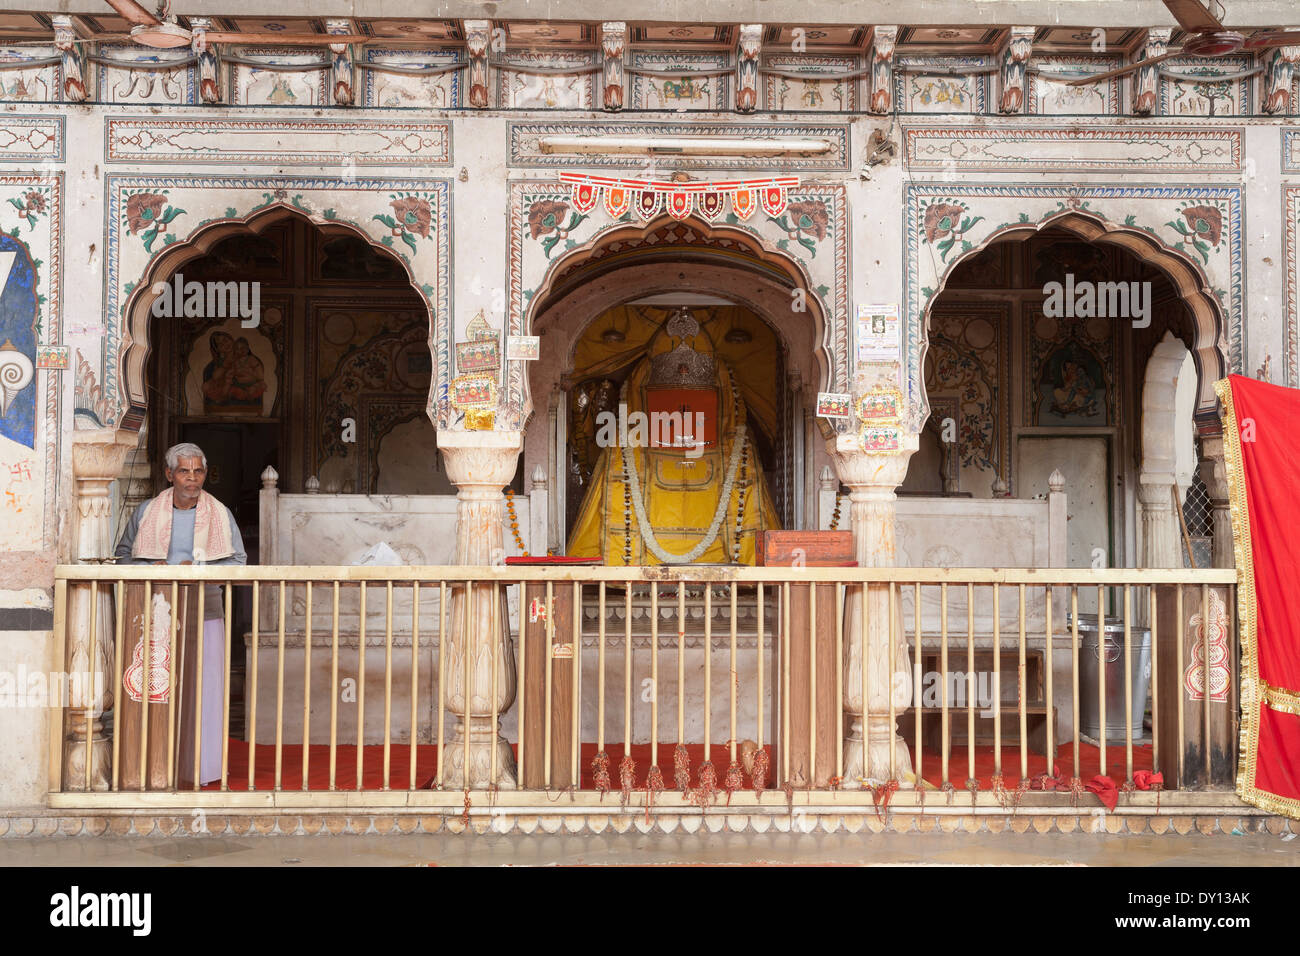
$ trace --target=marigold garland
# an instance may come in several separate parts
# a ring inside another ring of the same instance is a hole
[[[761,799],[762,795],[765,791],[769,766],[769,757],[766,747],[754,751],[751,776],[751,782],[757,797]]]
[[[727,793],[727,803],[730,805],[733,793],[744,788],[742,771],[738,762],[732,759],[724,779],[724,788]],[[700,775],[703,779],[703,768]]]
[[[683,797],[688,795],[690,788],[690,759],[686,747],[679,742],[675,747],[673,756],[674,766],[675,788],[681,790]]]
[[[595,754],[592,763],[594,785],[601,795],[602,802],[603,797],[611,788],[611,780],[609,772],[609,758],[606,752],[602,751]]]
[[[717,778],[715,769],[711,761],[705,760],[699,770],[699,779],[700,785],[696,793],[696,801],[702,808],[710,806],[716,800],[717,786]]]
[[[837,492],[836,496],[836,500],[829,528],[832,531],[837,530],[838,525],[840,520],[843,496]]]
[[[635,760],[628,754],[623,757],[619,767],[621,790],[621,806],[626,809],[635,786]]]

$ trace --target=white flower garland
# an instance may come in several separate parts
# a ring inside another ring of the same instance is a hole
[[[742,423],[736,429],[734,442],[723,487],[713,519],[704,538],[688,552],[680,555],[673,555],[666,552],[658,542],[650,525],[641,492],[638,472],[629,458],[627,446],[620,446],[623,464],[627,477],[640,534],[647,547],[664,564],[683,564],[692,563],[705,553],[717,538],[729,503],[742,451],[746,443],[746,425]]]

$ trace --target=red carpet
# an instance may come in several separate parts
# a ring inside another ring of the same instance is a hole
[[[231,790],[248,790],[249,749],[246,741],[231,739],[229,746],[229,777]],[[329,745],[311,745],[308,756],[307,790],[329,790]],[[282,750],[281,790],[302,790],[302,745],[285,745]],[[336,749],[336,790],[356,790],[357,747],[340,744]],[[383,748],[379,744],[363,747],[362,790],[380,790],[382,784]],[[256,745],[255,790],[269,790],[275,787],[275,748],[273,744]],[[409,761],[410,747],[404,743],[391,745],[389,787],[397,791],[410,785]],[[416,749],[416,788],[428,787],[437,773],[437,746],[420,744]],[[953,747],[949,759],[949,779],[959,791],[965,788],[968,770],[966,747]],[[975,771],[981,790],[991,789],[994,766],[993,748],[976,748]],[[1020,749],[1005,746],[1001,754],[1005,787],[1014,790],[1020,779]],[[1080,777],[1086,782],[1100,772],[1100,748],[1080,743]],[[1119,785],[1125,777],[1125,747],[1107,747],[1107,775]],[[925,750],[922,755],[922,770],[925,780],[938,787],[942,782],[940,754]],[[650,745],[634,744],[630,750],[637,767],[637,786],[643,786],[650,762]],[[582,744],[581,789],[593,789],[591,762],[595,752],[595,743]],[[673,782],[673,742],[659,744],[659,765],[667,783]],[[727,746],[713,745],[711,757],[720,784],[730,763]],[[1072,773],[1072,745],[1068,743],[1058,749],[1056,770],[1067,780]],[[607,744],[609,771],[615,787],[618,783],[618,766],[624,755],[622,744]],[[1151,745],[1134,746],[1134,771],[1152,769]],[[687,748],[691,758],[692,783],[698,783],[698,769],[703,761],[703,745],[693,744]],[[1047,771],[1045,755],[1029,753],[1028,768],[1031,779]],[[204,789],[220,789],[215,783]],[[774,767],[768,777],[775,777]]]

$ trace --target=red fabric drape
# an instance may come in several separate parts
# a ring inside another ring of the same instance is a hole
[[[1243,800],[1270,811],[1300,818],[1300,587],[1300,448],[1300,390],[1285,388],[1234,375],[1215,384],[1223,407],[1225,459],[1230,482],[1231,509],[1238,580],[1239,627],[1242,652],[1241,683],[1242,714],[1237,789]]]

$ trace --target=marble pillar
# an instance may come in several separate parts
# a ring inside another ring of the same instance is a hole
[[[516,767],[512,750],[500,731],[500,717],[514,702],[516,690],[516,664],[510,631],[505,588],[489,583],[471,582],[472,591],[462,583],[455,585],[449,604],[445,672],[441,678],[443,704],[456,718],[453,738],[445,742],[444,785],[447,789],[488,789],[491,785],[492,754],[495,747],[498,789],[517,789]],[[437,437],[449,477],[458,490],[455,564],[473,566],[502,565],[505,557],[504,488],[513,479],[522,445],[522,434],[510,432],[454,432],[442,430]],[[466,774],[466,734],[468,738],[468,770]]]
[[[1212,566],[1216,568],[1230,568],[1235,566],[1235,562],[1229,498],[1229,485],[1224,458],[1224,448],[1222,435],[1202,437],[1201,442],[1201,458],[1199,466],[1199,474],[1206,487],[1211,504]]]
[[[92,582],[69,582],[67,599],[65,661],[63,665],[69,674],[69,706],[65,714],[63,750],[63,790],[109,790],[111,778],[111,740],[104,732],[103,714],[113,706],[116,691],[112,684],[114,609],[111,592],[103,584],[92,590]],[[78,563],[97,564],[112,556],[114,548],[110,486],[121,471],[126,455],[136,445],[137,434],[110,429],[76,430],[73,442],[73,474],[75,491],[73,557]]]
[[[876,785],[890,780],[890,746],[893,741],[895,773],[903,787],[912,771],[909,748],[897,729],[897,719],[909,705],[912,697],[912,673],[901,618],[897,605],[893,635],[889,628],[889,586],[875,584],[867,588],[866,628],[863,634],[862,589],[850,586],[845,601],[843,680],[845,711],[850,715],[850,728],[844,742],[843,786],[848,789],[861,788],[863,778]],[[895,562],[896,490],[906,475],[908,461],[918,444],[913,434],[902,452],[887,454],[838,451],[833,441],[828,446],[840,481],[850,489],[849,505],[856,560],[860,567],[889,567]],[[864,696],[862,661],[864,646],[867,654],[867,688]],[[866,735],[866,767],[862,764],[864,723]],[[895,712],[895,722],[889,720],[891,693]],[[891,642],[893,647],[893,667],[889,667]]]

